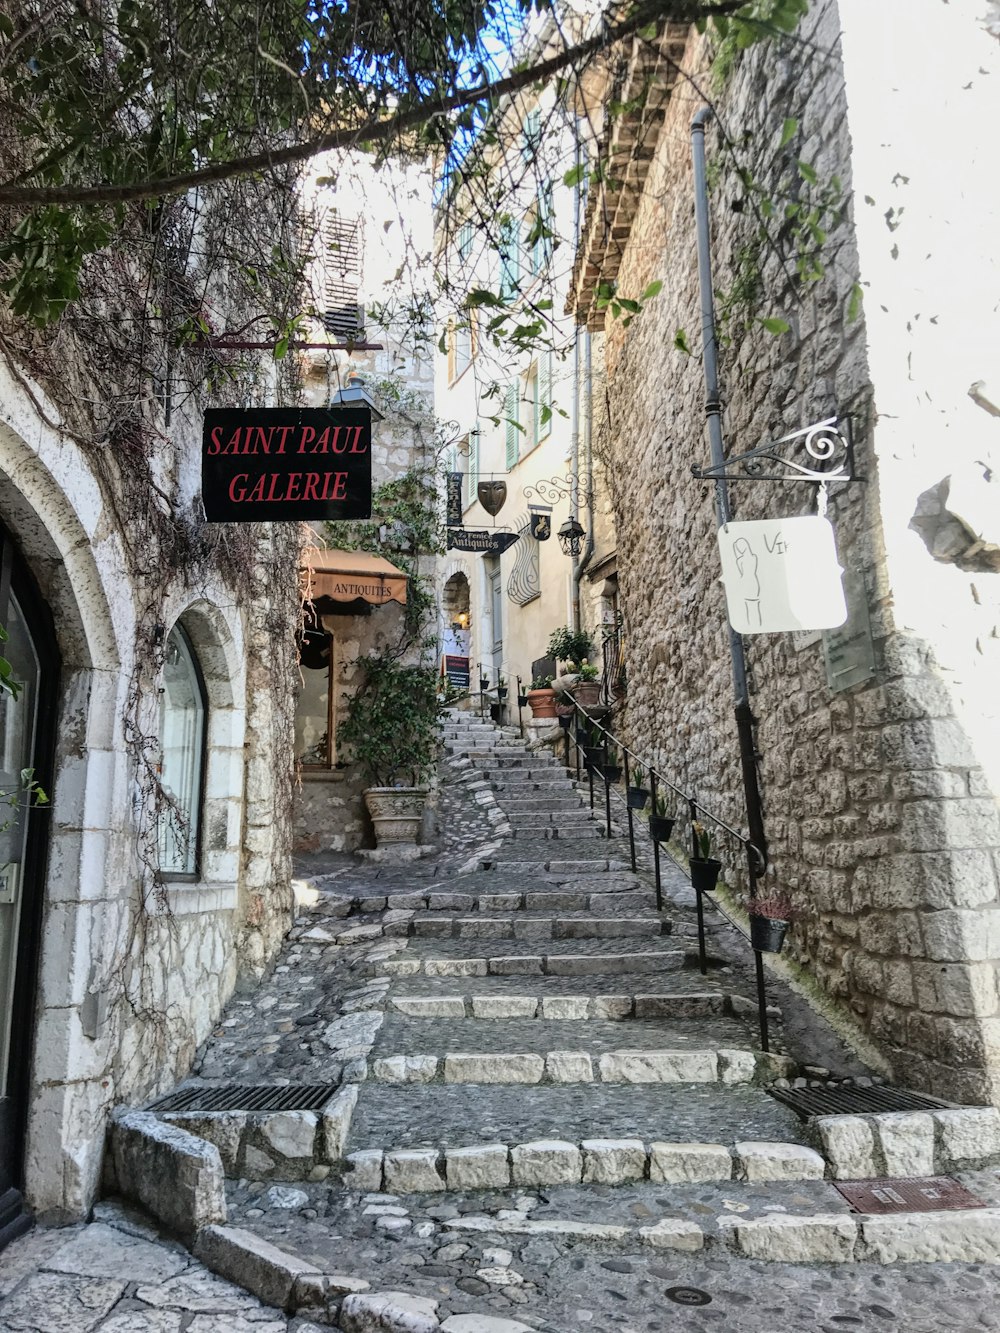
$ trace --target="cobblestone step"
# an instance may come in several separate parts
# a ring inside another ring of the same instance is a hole
[[[482,868],[502,872],[525,873],[548,873],[556,875],[568,875],[610,871],[625,870],[629,864],[625,859],[607,855],[605,850],[593,850],[583,845],[572,848],[574,854],[571,858],[562,847],[558,852],[554,846],[543,844],[540,852],[533,846],[534,856],[519,844],[515,842],[504,846],[497,852],[480,860]]]
[[[515,829],[527,831],[533,828],[539,829],[539,836],[543,836],[541,830],[550,825],[560,825],[564,827],[574,827],[596,819],[596,815],[589,807],[581,807],[578,811],[569,810],[562,812],[540,811],[506,811],[509,821]]]
[[[565,795],[527,794],[520,796],[512,796],[505,794],[501,807],[509,817],[521,812],[528,813],[553,813],[570,810],[577,811],[584,809],[582,797],[575,792],[569,792]]]
[[[671,933],[671,923],[655,915],[636,917],[614,916],[576,916],[550,917],[524,912],[518,915],[492,915],[482,912],[472,916],[460,917],[427,913],[417,916],[408,923],[408,933],[417,938],[492,939],[522,939],[542,940],[638,937],[658,936]]]
[[[697,979],[706,989],[694,990],[689,982],[672,992],[663,989],[663,984],[658,978],[655,992],[604,994],[551,987],[544,978],[532,982],[533,991],[527,994],[525,986],[515,987],[507,978],[477,978],[473,989],[461,990],[444,979],[422,978],[396,984],[386,1007],[409,1017],[432,1020],[441,1017],[491,1021],[494,1016],[483,1006],[477,1012],[476,1000],[509,1001],[518,1007],[520,1017],[545,1023],[552,1021],[575,1024],[594,1021],[631,1024],[634,1019],[704,1020],[721,1015],[735,1015],[742,1019],[755,1014],[755,1002],[722,989],[707,990],[708,979]],[[744,1030],[757,1032],[752,1025]]]
[[[536,825],[531,826],[529,831],[533,841],[540,839],[547,841],[566,841],[574,838],[595,841],[605,837],[604,827],[588,817],[585,821],[564,824],[560,821],[546,828],[541,828]],[[524,831],[512,822],[512,845],[516,845]]]
[[[427,957],[404,956],[368,964],[368,974],[377,977],[400,977],[421,975],[457,977],[554,975],[571,977],[626,974],[644,974],[685,966],[686,958],[682,951],[638,951],[633,947],[629,953],[557,953],[535,954],[507,952],[499,955]]]
[[[471,986],[467,1015],[463,995],[400,997],[401,1010],[391,1000],[373,1046],[373,1056],[473,1051],[491,1053],[585,1049],[593,1055],[625,1049],[666,1050],[751,1049],[759,1045],[753,1021],[724,1011],[722,1005],[684,1014],[665,999],[640,996],[639,1017],[634,1016],[634,996],[623,997],[633,1012],[622,1015],[613,1013],[615,997],[608,997],[612,1016],[598,1014],[596,1004],[592,1017],[586,1017],[596,997],[565,998],[547,1001],[544,1013],[540,1008],[538,997],[516,987],[508,993],[481,994]],[[787,1068],[774,1066],[773,1077],[786,1077]],[[560,1016],[567,1010],[573,1017]]]

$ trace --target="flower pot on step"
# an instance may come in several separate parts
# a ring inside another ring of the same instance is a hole
[[[669,842],[675,822],[674,818],[654,814],[649,817],[649,828],[651,839],[661,843]]]
[[[408,843],[416,843],[421,827],[424,809],[428,793],[426,788],[369,788],[362,793],[375,829],[377,845]]]
[[[586,709],[595,707],[600,704],[601,685],[600,681],[581,681],[577,682],[571,687],[572,693],[578,705]]]
[[[779,953],[782,948],[786,932],[789,924],[787,920],[772,918],[752,914],[749,918],[751,944],[755,951]]]
[[[556,697],[554,690],[548,688],[527,691],[526,702],[530,707],[534,718],[551,718],[557,715]]]
[[[721,862],[715,859],[690,858],[689,863],[692,885],[701,892],[711,893],[716,888],[721,868]]]
[[[517,699],[518,707],[523,709],[524,707],[528,706],[528,695],[524,693],[518,693]]]
[[[643,787],[631,786],[627,790],[627,802],[628,808],[635,810],[640,810],[644,809],[649,797],[649,790]]]

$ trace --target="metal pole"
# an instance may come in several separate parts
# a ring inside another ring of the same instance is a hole
[[[659,841],[653,838],[654,867],[657,911],[662,911],[663,905],[663,900],[660,861],[660,850]],[[656,775],[654,770],[650,768],[650,796],[652,808],[651,812],[654,816],[657,812],[657,801]]]
[[[605,764],[603,776],[605,789],[606,821],[606,837],[610,842],[611,836],[611,808],[610,793],[611,785],[610,780],[607,774],[607,765]],[[608,754],[605,750],[605,758]]]
[[[520,676],[516,676],[517,690],[518,722],[520,736],[523,738],[524,732],[521,701],[522,691],[522,682]]]
[[[631,867],[634,873],[637,869],[634,828],[634,813],[628,798],[628,793],[630,785],[630,777],[628,751],[623,749],[623,766],[626,794],[626,808],[629,836],[631,860]]]
[[[698,885],[694,884],[692,876],[692,885],[695,889],[696,899],[698,937],[699,959],[699,969],[703,976],[707,974],[707,965],[704,914],[701,889]],[[688,802],[689,812],[689,821],[691,828],[691,840],[693,856],[697,857],[699,850],[695,833],[693,827],[697,814],[697,806],[694,798],[689,798]]]

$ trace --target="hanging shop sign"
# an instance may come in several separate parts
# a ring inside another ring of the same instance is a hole
[[[450,527],[457,527],[462,525],[463,497],[463,472],[454,471],[447,474],[446,506],[446,524]]]
[[[479,481],[477,489],[477,497],[480,503],[487,513],[494,517],[498,514],[505,504],[507,497],[507,483],[503,481],[490,481]]]
[[[547,540],[551,537],[551,510],[540,510],[532,509],[530,513],[530,534],[533,539],[540,542]]]
[[[792,518],[737,522],[732,521],[720,528],[718,534],[729,620],[734,630],[741,634],[805,631],[838,627],[847,620],[847,607],[833,529],[828,520],[820,516],[801,516]]]
[[[206,410],[203,431],[202,468],[203,502],[209,522],[242,522],[361,519],[371,517],[371,410],[365,406],[327,409],[266,408]]]
[[[470,685],[470,659],[466,656],[451,655],[447,654],[444,657],[444,666],[446,679],[451,686],[461,689],[468,689]]]
[[[453,528],[448,530],[447,539],[447,548],[487,555],[499,555],[509,549],[518,539],[519,533],[497,531],[457,529]]]

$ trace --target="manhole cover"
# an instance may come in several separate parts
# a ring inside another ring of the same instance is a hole
[[[883,1085],[862,1086],[831,1083],[817,1087],[787,1088],[769,1086],[765,1089],[771,1096],[787,1105],[804,1120],[819,1116],[850,1114],[876,1114],[880,1112],[938,1109],[952,1107],[956,1104],[939,1100],[922,1094]]]
[[[955,1210],[986,1207],[984,1203],[953,1178],[945,1176],[923,1178],[878,1179],[846,1182],[833,1182],[836,1188],[850,1204],[854,1211],[869,1214]]]
[[[701,1289],[683,1286],[677,1286],[666,1289],[665,1294],[671,1301],[684,1306],[703,1306],[711,1303],[712,1297]]]
[[[158,1112],[219,1112],[223,1111],[272,1112],[296,1110],[317,1110],[323,1107],[337,1090],[337,1085],[289,1085],[282,1086],[249,1086],[245,1085],[197,1086],[178,1089],[151,1103],[147,1109]]]

